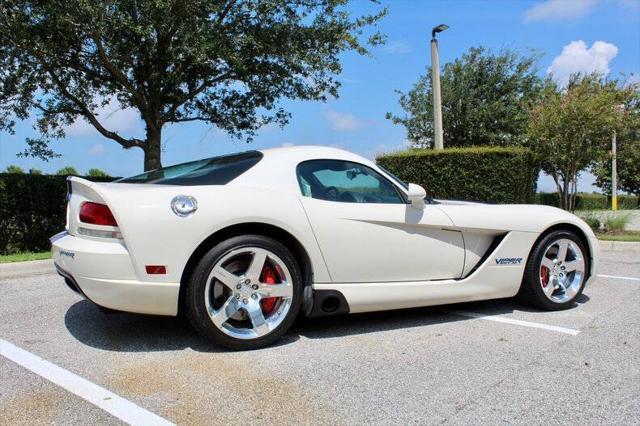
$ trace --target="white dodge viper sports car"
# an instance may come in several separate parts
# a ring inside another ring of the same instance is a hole
[[[226,155],[167,167],[110,183],[94,183],[75,177],[68,179],[67,230],[51,238],[56,269],[70,287],[97,305],[113,310],[162,315],[184,313],[199,332],[220,345],[235,349],[250,349],[270,344],[283,335],[299,314],[313,316],[376,311],[519,296],[541,309],[554,310],[571,306],[589,281],[595,280],[598,243],[591,229],[578,217],[554,207],[534,205],[493,205],[429,199],[422,187],[404,182],[367,159],[342,150],[324,147],[297,146]]]

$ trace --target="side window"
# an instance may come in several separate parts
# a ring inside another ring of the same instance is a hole
[[[301,191],[304,196],[308,197],[312,197],[311,188],[310,184],[302,176],[298,175],[298,178]]]
[[[381,203],[404,204],[403,200],[395,186],[374,170],[361,164],[338,160],[311,160],[299,164],[297,168],[297,175],[301,191],[303,196],[337,202],[366,203]]]

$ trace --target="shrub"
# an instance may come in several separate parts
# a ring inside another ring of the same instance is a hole
[[[539,162],[531,151],[523,148],[483,147],[472,147],[468,148],[454,148],[442,150],[416,149],[381,155],[376,158],[378,163],[405,181],[420,184],[427,190],[427,194],[435,198],[477,201],[495,203],[532,203],[534,200],[537,178],[539,171]]]
[[[611,197],[603,194],[595,194],[579,193],[576,197],[576,210],[606,210],[611,208]],[[618,195],[618,209],[625,210],[638,208],[639,198],[631,195]],[[559,198],[557,193],[538,193],[536,196],[536,203],[541,204],[555,206],[559,206]]]
[[[616,233],[623,232],[630,221],[629,214],[625,215],[618,215],[614,216],[612,215],[607,217],[603,225],[605,233],[606,232]]]
[[[617,200],[618,205],[618,209],[623,210],[640,208],[640,198],[632,195],[618,195]],[[610,208],[611,202],[611,197],[609,196],[607,197],[608,203],[608,208]]]
[[[589,226],[594,232],[598,232],[600,230],[601,226],[601,217],[593,213],[589,213],[587,214],[580,215],[581,217]]]
[[[593,210],[608,209],[608,202],[607,197],[600,194],[581,194],[580,197],[576,196],[576,210]]]
[[[26,251],[44,251],[50,249],[49,237],[64,229],[66,218],[66,193],[67,189],[66,176],[25,174],[0,174],[0,254],[7,254]],[[88,178],[95,181],[109,181],[113,179]]]

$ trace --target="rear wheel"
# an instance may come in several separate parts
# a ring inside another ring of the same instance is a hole
[[[201,260],[195,269],[188,287],[186,300],[188,317],[196,330],[219,345],[232,349],[255,349],[272,343],[281,337],[292,324],[300,309],[302,298],[302,280],[299,268],[293,256],[285,246],[270,238],[257,235],[249,235],[230,238],[211,249]]]
[[[558,310],[570,307],[578,296],[582,293],[589,268],[589,260],[584,245],[575,233],[568,231],[561,230],[552,232],[536,244],[529,257],[526,269],[521,295],[525,301],[539,308],[547,310]]]

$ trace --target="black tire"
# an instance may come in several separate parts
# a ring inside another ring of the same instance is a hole
[[[244,235],[230,238],[216,245],[205,254],[195,268],[187,285],[185,301],[186,307],[186,314],[191,324],[199,334],[219,345],[232,350],[248,350],[255,349],[269,345],[280,339],[293,323],[301,307],[303,292],[303,281],[299,266],[291,253],[284,245],[269,237],[258,235]],[[208,278],[212,270],[218,261],[229,252],[244,247],[257,247],[268,250],[280,258],[285,264],[291,275],[293,288],[292,303],[285,317],[277,327],[266,335],[250,339],[235,338],[226,334],[215,326],[208,314],[205,303],[205,290]]]
[[[582,294],[590,266],[590,260],[586,249],[583,242],[574,232],[563,230],[557,230],[546,235],[535,244],[529,256],[525,270],[523,280],[519,294],[519,298],[524,302],[537,308],[544,310],[553,311],[566,309],[572,307],[576,299]],[[540,270],[542,258],[547,247],[559,239],[568,239],[575,243],[582,250],[585,267],[585,274],[579,289],[575,295],[569,299],[563,302],[553,301],[545,295],[540,280]]]

